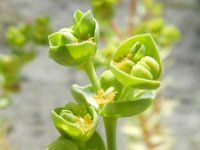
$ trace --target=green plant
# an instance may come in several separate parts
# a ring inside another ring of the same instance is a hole
[[[21,73],[22,67],[29,62],[35,58],[37,53],[35,49],[36,45],[44,45],[48,43],[48,36],[52,31],[52,30],[49,25],[49,17],[43,16],[39,16],[32,22],[24,22],[19,24],[15,26],[11,26],[6,30],[5,37],[6,35],[5,41],[9,50],[10,51],[5,54],[1,54],[0,52],[0,110],[8,108],[11,104],[12,94],[19,92],[20,92],[20,85],[22,80]],[[8,130],[9,129],[7,123],[8,122],[1,114],[0,119],[0,149],[2,150],[6,150],[11,149],[6,141],[6,138]]]
[[[34,21],[30,22],[22,22],[15,26],[10,26],[7,30],[5,35],[6,37],[6,42],[8,45],[12,54],[18,56],[21,62],[21,64],[25,64],[32,60],[36,57],[36,53],[37,54],[35,49],[36,45],[47,45],[48,43],[48,36],[52,31],[49,24],[50,20],[49,17],[45,16],[38,16]]]
[[[4,55],[0,54],[0,109],[1,109],[5,108],[9,106],[11,101],[10,94],[12,93],[19,92],[20,90],[20,77],[19,73],[21,69],[21,66],[19,58],[14,55]]]
[[[117,119],[123,117],[128,117],[140,114],[141,113],[151,106],[154,97],[153,90],[158,88],[161,85],[159,80],[162,70],[162,66],[157,48],[153,39],[150,34],[145,34],[132,37],[123,42],[116,50],[110,64],[110,69],[103,72],[99,78],[97,77],[93,61],[97,48],[99,30],[97,22],[90,11],[84,13],[79,10],[75,12],[73,19],[73,25],[69,28],[62,29],[58,32],[53,33],[49,37],[50,48],[49,49],[49,57],[59,64],[70,67],[74,67],[83,70],[87,75],[91,83],[91,84],[84,86],[80,86],[76,84],[72,85],[71,91],[73,96],[77,103],[71,102],[63,107],[59,107],[54,109],[51,116],[54,124],[61,136],[49,145],[47,147],[48,150],[59,150],[63,149],[78,150],[91,149],[106,150],[103,140],[97,132],[96,129],[99,116],[103,117],[107,140],[107,150],[117,150],[116,139],[116,133]]]

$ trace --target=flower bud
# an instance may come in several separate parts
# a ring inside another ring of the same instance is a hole
[[[21,62],[18,57],[17,57],[13,55],[0,55],[0,74],[2,74],[3,78],[3,84],[2,82],[5,91],[14,92],[18,92],[20,90],[19,83],[20,81],[19,72],[21,68]]]
[[[155,89],[159,87],[160,86],[160,82],[158,81],[161,74],[162,68],[162,67],[159,54],[156,46],[152,38],[149,34],[143,34],[145,35],[141,35],[133,37],[127,40],[118,47],[110,64],[111,70],[112,72],[119,81],[126,86],[130,86],[134,88],[143,89]],[[132,61],[132,65],[130,65],[131,63]]]
[[[97,42],[99,35],[99,27],[90,10],[85,13],[84,13],[79,10],[77,10],[74,15],[73,18],[73,26],[71,27],[72,29],[73,35],[76,36],[77,39],[79,39],[79,41],[84,41],[90,39],[93,41]]]
[[[61,30],[50,35],[49,36],[49,42],[50,46],[49,51],[48,53],[50,58],[51,58],[59,64],[66,66],[81,67],[79,66],[83,65],[93,58],[96,52],[97,48],[96,43],[98,39],[98,37],[99,31],[97,22],[95,20],[92,15],[91,11],[86,12],[85,14],[82,12],[78,10],[74,15],[73,20],[73,25],[71,28],[67,28],[61,29]]]
[[[71,102],[66,105],[67,106],[56,108],[52,111],[52,119],[55,126],[60,133],[62,135],[67,138],[80,141],[87,141],[92,135],[95,132],[97,124],[98,124],[98,116],[93,107],[92,106],[86,107]]]

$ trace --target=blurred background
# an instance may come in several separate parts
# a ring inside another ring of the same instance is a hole
[[[167,61],[163,77],[165,80],[161,97],[168,102],[162,104],[162,110],[170,111],[165,115],[159,115],[159,119],[165,127],[170,138],[170,147],[156,150],[160,150],[170,149],[175,150],[196,150],[200,149],[200,82],[199,84],[200,71],[200,0],[167,0],[158,2],[161,3],[162,18],[166,24],[176,25],[179,35],[170,46],[166,48],[164,44],[160,46],[164,49],[170,49],[170,51],[164,51],[164,55],[167,55]],[[2,142],[0,142],[0,150],[8,150],[1,145],[8,145],[14,150],[41,150],[59,135],[51,122],[50,113],[53,108],[64,104],[73,99],[69,90],[74,82],[83,85],[88,84],[87,77],[82,72],[60,66],[48,58],[48,45],[46,40],[36,36],[36,38],[31,39],[29,44],[23,47],[25,49],[34,49],[34,54],[30,56],[31,61],[27,61],[20,70],[20,92],[9,92],[9,96],[12,100],[12,104],[6,109],[0,109],[0,116],[7,124],[1,127]],[[0,0],[0,53],[7,56],[12,48],[17,53],[16,47],[12,47],[12,33],[10,39],[8,28],[11,26],[18,26],[21,22],[26,22],[33,25],[32,29],[34,33],[38,32],[47,35],[53,31],[57,31],[61,28],[71,26],[73,13],[78,9],[86,11],[94,7],[89,1],[85,0],[18,0]],[[118,134],[118,142],[119,150],[124,149],[133,149],[135,137],[131,138],[132,135],[127,134],[127,130],[131,133],[132,128],[137,128],[137,126],[128,119],[119,119]],[[115,7],[115,14],[113,17],[118,28],[125,28],[130,21],[129,10],[130,5],[129,0],[120,0]],[[100,123],[98,129],[102,135],[105,135]],[[147,143],[147,148],[136,148],[136,150],[150,150]],[[45,32],[40,31],[36,30],[42,26],[45,30]],[[133,15],[135,22],[132,22],[136,24],[138,19]],[[48,16],[48,18],[38,18],[38,16]],[[16,91],[16,86],[12,84],[12,88]],[[141,6],[137,7],[136,12],[142,7],[142,3]],[[99,68],[99,73],[103,70]],[[11,29],[10,33],[15,31]]]

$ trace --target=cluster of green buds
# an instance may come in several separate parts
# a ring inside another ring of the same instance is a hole
[[[96,111],[91,107],[85,107],[71,102],[72,103],[68,103],[66,106],[57,108],[52,111],[52,119],[56,127],[61,134],[62,135],[67,138],[76,140],[81,141],[87,141],[93,134],[95,130],[98,123],[98,119]]]
[[[21,67],[20,61],[19,58],[14,55],[0,55],[0,73],[3,77],[2,82],[4,90],[10,92],[8,91],[13,92],[19,91],[19,85],[20,79],[19,74]]]
[[[100,0],[102,1],[98,0],[90,0],[91,5],[96,18],[102,21],[108,21],[113,18],[113,17],[115,13],[115,8],[118,3],[119,0]]]
[[[79,10],[74,14],[73,19],[73,25],[69,28],[64,28],[59,31],[54,33],[49,36],[49,42],[50,46],[49,51],[49,57],[51,58],[58,63],[65,66],[74,66],[79,67],[93,58],[95,54],[97,49],[97,44],[96,46],[98,39],[99,29],[98,25],[96,21],[93,17],[91,11],[86,12],[85,14]]]
[[[0,109],[5,108],[9,106],[11,101],[10,97],[10,93],[15,93],[20,91],[20,75],[19,75],[21,67],[20,60],[14,55],[4,55],[0,54]]]
[[[141,89],[150,90],[158,88],[160,85],[159,78],[161,74],[162,68],[161,62],[160,59],[157,48],[152,38],[149,34],[145,34],[147,35],[142,35],[136,36],[127,40],[119,46],[114,55],[110,65],[111,69],[111,70],[115,75],[118,80],[126,86],[130,86],[134,88]]]
[[[47,37],[52,31],[52,30],[49,25],[49,17],[45,16],[38,16],[34,21],[26,22],[21,23],[16,26],[13,26],[9,27],[6,33],[7,42],[13,47],[22,46],[23,46],[28,43],[26,42],[32,41],[38,43],[44,44],[48,43],[48,39]]]
[[[20,24],[16,26],[12,26],[7,29],[6,34],[6,41],[9,46],[10,46],[11,52],[13,54],[18,56],[21,60],[22,64],[24,64],[32,60],[36,56],[35,45],[38,44],[46,44],[48,43],[48,39],[47,37],[52,31],[52,30],[49,26],[49,18],[45,16],[38,16],[35,21],[31,22],[27,22],[21,23]]]
[[[150,33],[153,37],[158,45],[158,46],[163,47],[163,48],[168,47],[172,45],[174,41],[178,40],[180,37],[180,33],[178,29],[178,28],[173,25],[167,25],[162,18],[156,18],[154,19],[150,19],[142,22],[138,24],[134,30],[134,34],[137,34]]]
[[[36,56],[36,52],[34,48],[36,43],[37,44],[47,44],[48,42],[48,37],[47,39],[48,33],[49,35],[52,30],[49,26],[49,18],[44,16],[38,16],[34,22],[21,23],[18,25],[9,27],[6,32],[6,41],[7,43],[10,47],[10,53],[6,54],[7,55],[1,54],[0,55],[0,108],[5,108],[9,105],[11,101],[10,97],[11,93],[19,92],[20,90],[20,73],[22,66],[32,60]]]
[[[52,120],[55,126],[61,135],[60,137],[48,146],[48,150],[64,149],[77,150],[85,150],[93,149],[104,150],[106,149],[103,141],[96,131],[99,116],[103,117],[107,139],[107,150],[116,150],[115,140],[116,118],[133,116],[141,113],[147,109],[153,103],[154,94],[151,90],[157,89],[160,85],[159,79],[162,71],[162,66],[157,48],[150,34],[140,35],[130,38],[124,42],[117,48],[111,61],[109,69],[103,72],[99,79],[97,76],[94,67],[93,60],[97,49],[98,35],[99,30],[98,25],[91,12],[89,11],[84,13],[79,10],[74,14],[72,27],[63,29],[50,35],[49,40],[50,47],[49,50],[49,57],[59,64],[66,66],[81,68],[86,72],[91,83],[86,86],[80,86],[76,84],[72,85],[71,91],[74,98],[78,104],[71,102],[65,106],[56,108],[52,111]]]
[[[138,1],[139,5],[138,7],[142,8],[140,9],[141,11],[139,12],[141,17],[142,15],[146,20],[146,17],[161,16],[163,13],[163,5],[160,1],[150,0],[140,0],[142,1]]]
[[[32,39],[35,43],[42,44],[47,44],[48,42],[48,37],[47,39],[48,35],[52,32],[52,30],[50,26],[50,18],[47,16],[38,16],[32,24],[32,32],[31,30],[32,34],[31,32]]]

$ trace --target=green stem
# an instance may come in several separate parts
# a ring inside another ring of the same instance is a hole
[[[104,120],[104,124],[106,133],[107,146],[107,150],[114,150],[118,149],[116,147],[116,132],[117,118],[115,117],[104,117],[103,120]]]
[[[133,93],[134,89],[130,88],[131,87],[124,86],[124,88],[123,88],[121,93],[118,99],[119,101],[123,101],[127,99],[127,97],[131,94],[129,93]]]
[[[99,80],[95,71],[94,66],[92,61],[90,61],[83,66],[85,67],[83,67],[88,77],[92,84],[95,89],[95,90],[97,94],[98,90],[102,89],[101,88]]]

